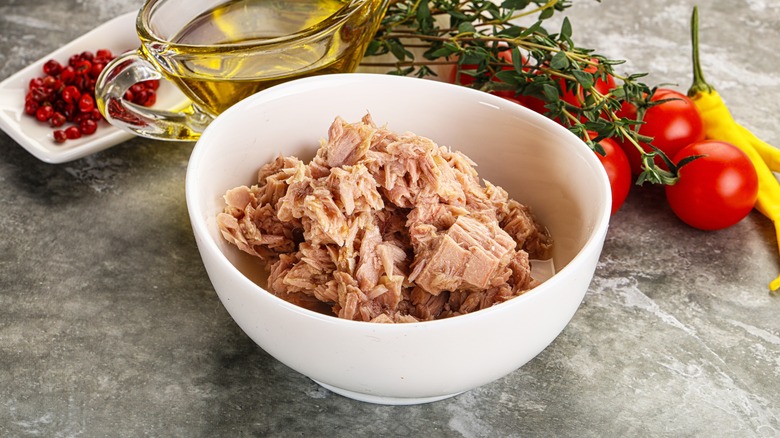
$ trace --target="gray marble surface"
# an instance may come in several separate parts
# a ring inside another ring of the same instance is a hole
[[[780,436],[780,297],[769,296],[766,285],[780,270],[776,239],[770,222],[755,211],[734,227],[716,232],[697,232],[678,221],[669,210],[658,187],[634,188],[625,207],[614,216],[594,280],[575,318],[553,344],[521,369],[491,384],[441,402],[407,407],[380,406],[353,401],[329,392],[271,358],[240,331],[219,303],[200,261],[187,219],[183,182],[191,145],[135,139],[83,159],[59,165],[43,164],[0,131],[0,436],[92,437],[103,436],[425,436],[429,437],[622,436],[685,437],[693,436],[764,437]],[[780,5],[770,0],[715,0],[701,3],[703,66],[740,121],[771,143],[778,145]],[[690,82],[688,22],[693,0],[623,1],[576,0],[569,13],[578,43],[627,62],[624,71],[651,73],[645,82],[686,89]],[[100,23],[141,6],[138,0],[0,0],[0,80]]]

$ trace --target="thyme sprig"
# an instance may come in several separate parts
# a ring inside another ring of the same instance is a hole
[[[421,77],[438,76],[439,72],[448,68],[472,78],[468,86],[488,92],[513,93],[514,97],[539,99],[543,105],[546,116],[559,122],[581,138],[595,151],[604,154],[603,148],[598,143],[601,139],[614,137],[635,147],[641,152],[643,172],[636,178],[636,183],[674,184],[678,178],[676,166],[658,149],[646,153],[639,143],[651,144],[652,139],[641,136],[636,132],[642,116],[651,103],[650,98],[656,90],[639,81],[647,74],[618,74],[614,68],[625,61],[609,59],[591,49],[578,47],[572,39],[573,27],[568,17],[563,17],[560,29],[554,34],[544,28],[546,20],[570,7],[571,0],[504,0],[499,4],[489,0],[391,0],[380,27],[367,50],[363,65],[388,67],[390,74]],[[597,84],[611,76],[622,84],[606,92],[599,91]],[[637,106],[636,119],[621,116],[621,108],[627,101]],[[670,170],[661,169],[654,161],[659,155]],[[371,56],[384,56],[392,61],[371,61]],[[575,103],[561,97],[565,94],[577,97]],[[536,17],[534,22],[526,27],[521,22]]]

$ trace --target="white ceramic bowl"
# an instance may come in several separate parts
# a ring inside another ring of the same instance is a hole
[[[388,404],[410,404],[441,400],[506,376],[536,356],[560,334],[579,306],[591,282],[608,227],[611,200],[607,176],[593,152],[574,135],[552,121],[507,100],[470,89],[429,80],[376,74],[346,74],[322,76],[294,81],[265,90],[233,106],[210,125],[195,146],[186,173],[186,198],[194,235],[207,272],[222,303],[243,331],[273,357],[333,391],[358,400]],[[557,273],[532,291],[491,308],[450,319],[406,324],[384,324],[349,321],[303,309],[277,298],[257,284],[265,280],[257,259],[245,255],[222,239],[214,219],[224,206],[223,193],[235,186],[254,183],[258,168],[281,153],[309,160],[337,114],[351,122],[358,121],[369,110],[375,122],[397,132],[410,131],[466,153],[477,163],[480,176],[506,189],[513,198],[532,207],[540,221],[547,225],[554,239],[553,257]]]

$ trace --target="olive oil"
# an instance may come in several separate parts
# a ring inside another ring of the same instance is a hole
[[[160,66],[170,80],[177,84],[199,108],[213,115],[218,115],[238,101],[268,87],[300,77],[331,73],[355,71],[380,21],[375,15],[384,13],[385,0],[238,0],[232,0],[200,14],[171,37],[165,60]],[[156,59],[152,51],[145,47],[148,59]],[[365,3],[356,8],[354,3]]]

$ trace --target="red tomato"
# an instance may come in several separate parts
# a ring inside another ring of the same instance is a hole
[[[462,64],[459,70],[457,67],[452,69],[450,73],[449,82],[451,83],[468,86],[472,85],[475,81],[475,76],[468,74],[462,72],[466,71],[475,74],[478,67],[476,64]],[[502,70],[513,70],[512,61],[513,63],[511,50],[507,48],[507,49],[498,52],[498,58],[503,61],[509,63],[510,65],[502,67]],[[501,47],[508,46],[504,43],[499,43]]]
[[[573,91],[565,89],[565,83],[562,79],[561,84],[561,88],[563,91],[562,99],[573,106],[580,107],[581,105],[580,101],[584,99],[584,93],[581,88],[576,96]],[[605,94],[617,86],[614,77],[609,74],[605,80],[598,78],[593,87],[600,93]],[[590,65],[583,70],[589,73],[595,73],[598,68],[594,65]]]
[[[688,145],[678,152],[672,160],[676,164],[685,157],[703,155],[679,169],[680,180],[674,185],[666,186],[666,197],[673,212],[684,222],[693,227],[703,230],[718,230],[734,225],[744,218],[752,209],[756,201],[758,190],[758,178],[753,164],[744,152],[729,143],[711,140],[705,140]]]
[[[605,157],[596,151],[596,155],[606,170],[610,183],[612,198],[612,203],[611,214],[614,215],[623,204],[629,193],[632,183],[632,178],[630,166],[628,160],[623,151],[617,143],[610,139],[603,139],[599,143],[603,148],[606,153]]]
[[[692,102],[686,95],[671,89],[658,88],[651,99],[652,102],[668,99],[675,99],[650,107],[646,112],[643,119],[644,124],[639,125],[639,133],[644,136],[653,137],[652,144],[661,150],[671,159],[683,148],[690,144],[704,139],[703,123],[700,114]],[[638,175],[641,171],[641,156],[636,147],[626,141],[621,144],[629,160],[633,174]],[[636,109],[631,105],[625,105],[619,116],[636,119]],[[665,165],[660,157],[656,157],[655,163],[666,170]],[[641,144],[644,150],[649,152],[653,149],[646,144]]]
[[[569,104],[578,108],[581,107],[581,101],[584,100],[584,92],[580,89],[576,95],[572,90],[566,90],[566,80],[560,79],[558,83],[562,94],[561,99]],[[606,80],[599,78],[595,81],[594,88],[600,93],[605,94],[616,87],[616,83],[615,79],[612,75],[608,75]],[[545,102],[538,98],[530,96],[524,96],[523,101],[524,105],[538,113],[542,114],[546,114]],[[594,65],[590,65],[583,70],[589,73],[595,73],[598,68]],[[581,120],[584,122],[586,118],[582,117]]]

